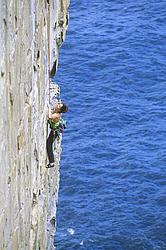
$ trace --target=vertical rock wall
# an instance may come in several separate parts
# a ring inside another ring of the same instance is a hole
[[[65,37],[66,29],[68,22],[67,8],[70,0],[1,0],[0,9],[0,39],[1,43],[0,50],[0,127],[1,131],[0,136],[0,223],[0,249],[18,250],[47,249],[53,249],[53,237],[55,230],[56,218],[55,214],[59,179],[60,141],[57,145],[56,159],[57,165],[55,169],[46,169],[47,158],[46,153],[47,121],[46,117],[49,88],[49,72],[50,68],[52,77],[57,70],[59,49]]]

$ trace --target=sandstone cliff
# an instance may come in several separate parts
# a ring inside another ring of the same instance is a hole
[[[46,151],[47,123],[46,118],[49,87],[49,74],[54,75],[58,64],[58,57],[59,49],[65,37],[66,29],[68,22],[67,8],[70,0],[2,0],[0,7],[0,117],[0,127],[1,131],[0,136],[0,207],[0,249],[18,250],[47,249],[53,249],[53,236],[55,232],[56,218],[56,206],[59,178],[59,173],[60,143],[57,143],[57,167],[49,170],[45,168],[47,161]]]

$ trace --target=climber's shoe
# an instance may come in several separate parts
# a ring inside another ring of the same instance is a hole
[[[55,164],[54,163],[50,163],[48,164],[47,164],[46,168],[51,168],[55,166]]]

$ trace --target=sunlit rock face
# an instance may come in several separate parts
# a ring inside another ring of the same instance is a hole
[[[56,168],[46,169],[47,160],[46,149],[47,127],[47,107],[49,92],[49,75],[53,76],[56,72],[58,61],[59,48],[64,40],[68,21],[67,8],[68,10],[69,0],[1,0],[0,9],[0,117],[0,127],[1,131],[0,136],[0,223],[0,249],[18,250],[35,249],[53,249],[53,236],[55,232],[56,220],[56,206],[59,178],[59,164],[61,148],[60,141],[56,143]]]

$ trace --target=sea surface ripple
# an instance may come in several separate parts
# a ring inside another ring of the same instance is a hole
[[[142,0],[138,1],[126,0],[106,0],[102,1],[96,0],[72,0],[70,7],[70,23],[65,43],[61,49],[58,73],[54,80],[60,83],[63,100],[69,105],[69,112],[65,116],[68,122],[68,127],[65,132],[63,138],[61,167],[60,172],[61,176],[58,207],[57,230],[55,237],[55,244],[59,250],[166,250],[166,0]]]

